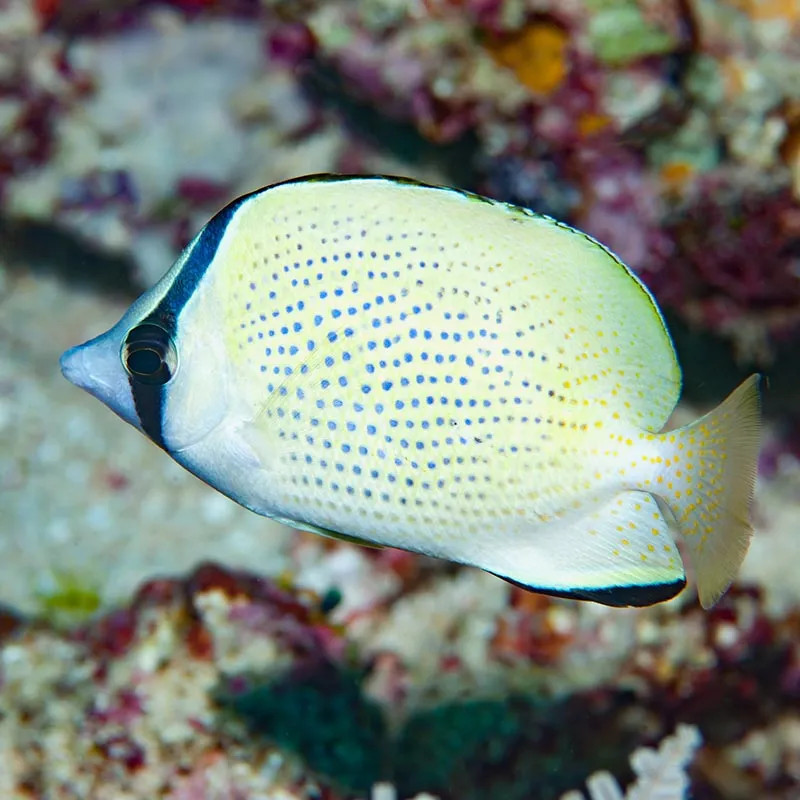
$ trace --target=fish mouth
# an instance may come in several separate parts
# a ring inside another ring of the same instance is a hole
[[[115,350],[106,333],[89,341],[66,350],[59,359],[60,368],[63,376],[72,384],[103,400],[112,392],[118,380],[119,368]]]
[[[59,360],[60,368],[63,376],[71,383],[86,390],[88,373],[85,361],[85,355],[86,345],[78,345],[65,351],[61,356]]]

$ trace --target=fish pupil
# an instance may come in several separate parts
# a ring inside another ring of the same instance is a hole
[[[135,380],[152,385],[162,385],[168,382],[173,375],[177,364],[177,355],[169,333],[159,326],[149,323],[144,323],[131,330],[126,339],[123,354],[123,360],[126,370]]]
[[[162,356],[160,353],[148,348],[144,348],[129,353],[128,360],[128,367],[130,371],[138,375],[153,375],[159,370],[163,361]]]

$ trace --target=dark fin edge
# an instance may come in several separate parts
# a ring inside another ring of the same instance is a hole
[[[550,596],[594,602],[613,607],[641,607],[648,606],[671,599],[683,590],[687,584],[686,578],[671,582],[646,585],[625,585],[594,589],[557,590],[545,587],[530,586],[496,573],[489,573],[515,586],[524,590]]]

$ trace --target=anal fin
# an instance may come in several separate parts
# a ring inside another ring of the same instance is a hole
[[[493,548],[491,553],[478,552],[469,562],[528,590],[559,596],[590,600],[612,606],[644,606],[670,599],[687,585],[682,560],[664,518],[653,497],[643,492],[624,491],[579,518],[551,524],[532,532],[527,539],[510,543],[507,547]]]
[[[348,543],[375,549],[383,549],[384,545],[374,542],[352,535],[343,533],[311,524],[306,522],[282,517],[271,517],[276,521],[293,528],[321,535],[327,538],[331,538]]]

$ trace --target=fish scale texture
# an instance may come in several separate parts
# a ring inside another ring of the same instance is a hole
[[[678,399],[679,375],[671,345],[650,295],[613,256],[592,240],[548,219],[455,192],[365,180],[362,192],[346,191],[336,181],[279,186],[247,202],[233,219],[208,276],[219,298],[238,386],[256,410],[251,424],[259,455],[269,465],[277,504],[288,517],[326,523],[373,539],[393,530],[393,543],[454,557],[464,534],[482,534],[484,545],[568,512],[577,514],[610,492],[608,474],[589,453],[601,453],[608,434],[660,429]]]

